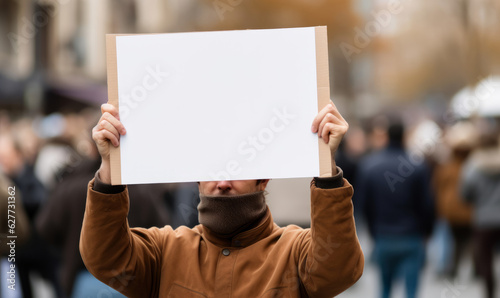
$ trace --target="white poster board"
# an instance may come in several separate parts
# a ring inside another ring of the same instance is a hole
[[[120,147],[111,151],[112,184],[125,184],[302,177],[319,176],[330,171],[330,157],[327,146],[311,130],[311,124],[319,109],[329,102],[328,68],[326,27],[302,28],[135,35],[107,35],[108,83],[109,102],[119,108],[120,118],[128,133],[121,137]]]

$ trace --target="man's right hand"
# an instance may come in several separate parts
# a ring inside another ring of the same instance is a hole
[[[109,184],[111,184],[110,161],[110,149],[111,144],[116,147],[118,147],[120,142],[120,135],[125,135],[126,131],[121,121],[120,123],[118,110],[111,104],[102,104],[101,109],[102,115],[97,124],[92,131],[92,137],[96,144],[102,159],[101,166],[99,170],[99,176],[102,182]]]

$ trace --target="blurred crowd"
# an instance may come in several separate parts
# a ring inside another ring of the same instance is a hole
[[[439,123],[426,119],[412,125],[407,125],[404,115],[392,113],[375,117],[348,132],[337,157],[337,164],[344,169],[344,175],[353,185],[355,190],[354,201],[357,224],[360,229],[366,228],[373,241],[373,251],[364,251],[379,270],[380,290],[379,297],[389,298],[396,280],[403,280],[406,297],[417,297],[422,269],[433,253],[435,274],[446,280],[456,280],[461,261],[467,258],[472,259],[474,269],[467,274],[469,279],[479,279],[484,289],[485,297],[495,297],[494,257],[500,237],[500,122],[499,116],[483,117],[476,116]],[[431,238],[438,243],[439,250],[427,252],[428,244]]]
[[[391,0],[282,1],[278,0],[229,1],[201,0],[146,0],[106,1],[19,0],[0,2],[0,113],[0,242],[5,243],[9,234],[8,211],[15,196],[15,236],[16,291],[8,291],[10,246],[0,245],[0,298],[38,296],[40,281],[57,297],[111,297],[120,295],[93,278],[86,270],[79,253],[78,244],[88,184],[101,164],[90,132],[101,114],[96,106],[106,99],[106,33],[125,34],[319,26],[327,25],[331,83],[334,100],[351,126],[335,159],[354,188],[355,216],[359,231],[368,231],[375,246],[364,254],[379,268],[381,293],[372,296],[389,297],[396,279],[404,280],[407,297],[418,296],[422,268],[431,258],[434,272],[448,281],[455,279],[465,261],[473,260],[474,267],[467,277],[482,282],[486,297],[493,297],[495,289],[493,260],[500,227],[500,158],[499,150],[500,78],[491,81],[488,76],[498,75],[500,68],[500,0],[397,1]],[[131,185],[130,226],[197,225],[198,188],[196,184]],[[443,293],[440,297],[465,297],[460,293]],[[422,119],[414,119],[421,108],[428,110]],[[444,111],[448,104],[456,106],[450,114]],[[125,286],[129,277],[123,276],[119,283]]]
[[[15,196],[15,224],[14,233],[17,237],[15,251],[15,263],[16,268],[15,291],[8,291],[6,281],[0,284],[2,297],[36,297],[37,289],[33,282],[34,276],[50,285],[51,291],[55,297],[122,297],[120,294],[96,280],[86,269],[81,259],[79,251],[79,237],[85,208],[87,184],[94,176],[100,165],[100,158],[91,136],[92,127],[100,118],[100,110],[89,108],[78,113],[68,114],[55,113],[42,117],[11,119],[7,113],[0,113],[0,170],[1,200],[0,221],[2,222],[0,234],[2,242],[6,241],[10,231],[7,225],[7,204],[9,196]],[[197,184],[178,184],[133,185],[129,187],[131,198],[128,220],[131,226],[140,227],[163,226],[168,224],[174,227],[181,225],[193,226],[198,223],[197,213],[198,195]],[[10,252],[8,246],[2,245],[2,264],[7,264]],[[8,193],[9,186],[15,188],[15,193]],[[2,281],[8,278],[3,271]]]
[[[438,275],[451,279],[456,278],[460,263],[464,258],[473,259],[474,268],[468,277],[482,280],[488,298],[493,297],[496,282],[493,267],[496,242],[500,239],[500,118],[476,116],[440,123],[428,118],[410,124],[402,113],[382,113],[359,122],[353,121],[336,157],[338,164],[355,189],[354,204],[358,228],[368,230],[374,244],[373,251],[364,252],[379,269],[381,297],[390,297],[393,282],[399,278],[404,280],[407,297],[417,297],[421,270],[428,259],[427,244],[431,237],[438,237],[444,252],[434,266]],[[79,253],[79,237],[85,206],[87,185],[99,167],[100,160],[90,133],[100,115],[100,110],[89,108],[77,113],[66,114],[54,113],[46,116],[11,118],[6,112],[0,113],[0,169],[1,199],[0,222],[7,222],[7,188],[15,185],[16,218],[15,231],[17,238],[15,255],[16,273],[16,286],[23,297],[34,297],[33,275],[51,285],[55,297],[122,297],[118,293],[93,278],[86,270]],[[128,188],[131,195],[129,222],[134,227],[197,225],[197,184],[178,184],[133,185]],[[6,264],[9,253],[6,247],[2,247],[2,262]],[[5,241],[9,232],[7,226],[2,224],[1,236]],[[125,286],[127,281],[125,276],[120,282]],[[7,283],[1,283],[3,294]]]

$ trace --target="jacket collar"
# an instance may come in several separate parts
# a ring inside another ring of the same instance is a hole
[[[214,232],[201,224],[202,237],[208,241],[218,246],[223,247],[246,247],[251,245],[265,238],[271,234],[275,228],[279,228],[275,224],[268,206],[267,210],[264,216],[258,221],[256,225],[253,225],[250,229],[242,231],[234,235],[221,235]]]

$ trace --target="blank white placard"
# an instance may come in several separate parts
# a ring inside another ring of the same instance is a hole
[[[116,65],[118,102],[121,119],[128,133],[121,137],[121,144],[119,148],[121,184],[151,183],[272,178],[287,178],[319,176],[320,167],[317,135],[311,132],[311,124],[318,111],[318,97],[316,43],[315,27],[305,28],[255,30],[116,36]]]

